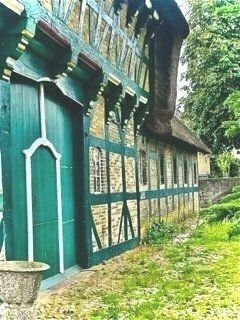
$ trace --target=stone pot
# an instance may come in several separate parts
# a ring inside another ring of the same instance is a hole
[[[35,319],[35,312],[33,306],[34,301],[37,297],[37,293],[41,283],[42,275],[43,271],[49,269],[49,265],[40,262],[18,261],[0,261],[0,300],[2,303],[0,306],[0,319],[19,320]]]

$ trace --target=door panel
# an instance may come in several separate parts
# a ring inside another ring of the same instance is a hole
[[[14,175],[11,179],[12,197],[13,203],[10,207],[13,212],[18,214],[13,215],[13,234],[9,239],[13,241],[11,259],[27,260],[29,255],[28,232],[28,224],[27,213],[32,214],[33,222],[33,251],[34,259],[45,262],[51,265],[51,269],[45,273],[45,278],[52,276],[59,273],[59,252],[57,198],[56,173],[56,160],[50,150],[43,146],[39,147],[30,158],[31,166],[26,173],[26,159],[22,152],[30,149],[35,141],[42,137],[41,126],[46,125],[46,138],[53,146],[57,153],[61,155],[60,164],[61,189],[63,232],[64,265],[65,269],[76,265],[79,260],[79,250],[80,208],[81,187],[82,185],[79,159],[81,151],[83,111],[71,100],[65,97],[53,83],[43,82],[44,90],[40,91],[40,84],[13,73],[11,85],[11,105],[10,112],[11,122],[10,141],[12,147],[10,151],[11,159],[11,171]],[[31,173],[31,180],[32,194],[25,195],[30,183],[26,184],[26,176]],[[28,196],[32,197],[32,210],[28,210]],[[38,98],[40,94],[44,95],[44,100]],[[39,101],[44,101],[44,105],[40,107]],[[2,241],[1,236],[1,223],[0,226],[0,245]]]
[[[34,260],[44,262],[50,265],[50,270],[46,271],[44,275],[45,278],[56,274],[59,272],[59,260],[58,237],[58,226],[57,203],[56,174],[56,163],[55,159],[49,150],[43,147],[39,147],[32,157],[32,178],[33,224],[34,246]]]
[[[77,195],[78,191],[76,190],[80,182],[80,178],[77,172],[78,163],[75,156],[76,150],[80,150],[81,146],[80,139],[78,135],[78,131],[80,132],[81,121],[77,121],[79,110],[76,106],[72,106],[69,102],[50,88],[46,88],[45,93],[46,93],[45,100],[46,120],[47,136],[56,149],[61,155],[61,173],[62,205],[63,231],[64,261],[64,268],[66,269],[78,264],[78,250],[77,241],[79,226],[77,225],[77,221],[79,202],[78,204],[79,199]]]

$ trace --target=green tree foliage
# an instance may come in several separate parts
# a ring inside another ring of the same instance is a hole
[[[235,158],[231,164],[230,169],[230,177],[239,177],[240,175],[240,159],[239,159],[235,157]]]
[[[235,158],[232,153],[228,151],[225,151],[217,157],[216,161],[222,173],[223,177],[229,177],[230,175],[230,168],[232,163],[234,162]]]
[[[183,57],[183,62],[187,63],[187,69],[185,77],[189,84],[185,88],[187,94],[183,101],[185,109],[185,117],[193,128],[210,148],[214,154],[220,153],[226,148],[238,147],[240,140],[240,134],[233,138],[225,135],[225,129],[222,124],[225,121],[234,119],[234,113],[224,102],[229,96],[233,92],[240,89],[240,5],[239,0],[189,0],[189,23],[191,32],[186,42],[185,51]]]
[[[223,175],[222,171],[219,166],[218,163],[218,155],[213,158],[211,158],[211,163],[210,161],[211,169],[211,176],[216,178],[218,177],[222,177]],[[229,176],[232,177],[236,177],[240,176],[240,159],[234,157],[230,164]]]
[[[234,120],[229,120],[224,122],[223,125],[226,130],[226,136],[230,137],[231,138],[239,136],[240,130],[240,91],[234,91],[227,99],[225,102],[225,104],[234,115]]]
[[[240,198],[240,192],[233,192],[231,193],[226,195],[222,197],[221,198],[219,202],[222,203],[227,203],[234,200],[239,200]]]

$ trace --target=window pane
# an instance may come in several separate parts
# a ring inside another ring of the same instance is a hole
[[[165,182],[165,159],[164,155],[160,155],[160,180],[161,184],[164,184]]]
[[[184,161],[184,184],[187,184],[188,182],[188,164],[186,158]]]
[[[147,165],[146,152],[142,150],[140,151],[139,152],[139,165],[140,183],[144,185],[147,185]]]
[[[177,184],[178,180],[177,177],[177,161],[176,156],[174,156],[173,161],[173,180],[174,184]]]
[[[194,165],[194,184],[197,184],[197,167],[195,162]]]
[[[102,152],[100,148],[93,148],[91,154],[91,171],[93,182],[93,192],[104,192],[105,177],[104,170],[104,164]]]

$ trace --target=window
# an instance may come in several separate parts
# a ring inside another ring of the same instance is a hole
[[[93,188],[93,192],[98,193],[100,193],[104,191],[103,189],[104,181],[104,174],[103,161],[103,157],[102,152],[100,148],[92,148],[91,156],[92,164],[92,168]]]
[[[197,184],[197,166],[195,162],[194,163],[193,172],[194,178],[193,176],[194,181],[194,184]]]
[[[160,182],[161,184],[165,184],[165,158],[163,154],[161,154],[159,158],[160,160]]]
[[[175,155],[173,157],[173,183],[176,184],[178,183],[178,176],[177,163],[177,159]]]
[[[183,171],[184,177],[184,184],[187,184],[188,182],[188,166],[187,159],[184,159],[184,167],[183,169],[184,173]]]
[[[142,150],[140,150],[139,153],[139,166],[140,180],[140,184],[145,185],[147,185],[147,165],[146,152]]]

